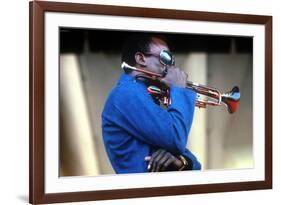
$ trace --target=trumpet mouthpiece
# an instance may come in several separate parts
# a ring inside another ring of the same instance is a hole
[[[126,73],[131,71],[134,70],[135,70],[135,68],[129,65],[125,62],[124,61],[121,65],[121,69],[123,69]]]

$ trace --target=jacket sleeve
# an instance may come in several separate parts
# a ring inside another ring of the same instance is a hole
[[[123,128],[130,134],[140,140],[153,146],[159,147],[169,151],[175,154],[179,154],[184,152],[187,144],[187,139],[192,123],[195,104],[195,92],[185,89],[186,88],[171,87],[170,92],[170,96],[172,102],[168,109],[164,109],[157,105],[146,91],[137,89],[133,92],[124,90],[117,95],[114,102],[115,111],[117,116],[114,123]]]

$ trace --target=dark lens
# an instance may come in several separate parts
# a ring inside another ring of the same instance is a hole
[[[161,63],[164,63],[162,64],[170,66],[174,65],[174,59],[172,55],[169,51],[165,50],[164,50],[162,51],[161,51],[160,55],[160,59]]]

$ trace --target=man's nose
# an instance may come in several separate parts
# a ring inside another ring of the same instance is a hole
[[[172,66],[167,66],[169,70],[170,69],[176,69],[176,66],[174,65],[170,65]]]

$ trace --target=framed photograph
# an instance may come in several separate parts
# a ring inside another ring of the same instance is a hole
[[[30,203],[34,204],[160,196],[265,189],[272,189],[272,17],[268,16],[175,10],[84,4],[34,1],[29,4],[30,12],[30,166]]]

